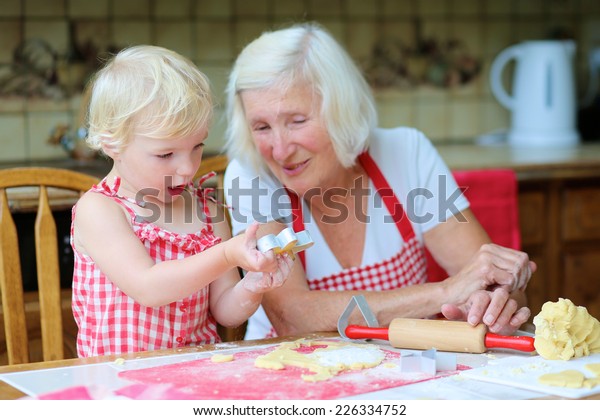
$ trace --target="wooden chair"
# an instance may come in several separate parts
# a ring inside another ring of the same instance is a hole
[[[515,172],[510,169],[497,168],[493,169],[471,170],[456,170],[452,172],[457,183],[470,203],[470,208],[490,237],[493,242],[499,245],[515,249],[521,249],[521,237],[519,225],[518,202],[518,185]],[[437,263],[426,248],[426,255],[428,262],[428,282],[442,281],[449,275]]]
[[[9,203],[9,197],[19,196],[26,197],[38,194],[38,198],[28,203],[36,210],[35,231],[35,241],[38,289],[39,308],[43,355],[43,361],[64,359],[63,327],[57,231],[54,217],[51,210],[49,197],[64,200],[65,206],[70,207],[82,193],[99,181],[97,178],[74,171],[54,168],[26,167],[0,170],[0,284],[1,304],[0,313],[4,319],[4,331],[9,364],[29,363],[30,353],[21,267],[18,244],[18,235]],[[6,190],[16,188],[11,195]],[[19,200],[21,204],[28,201],[24,198]],[[70,303],[70,292],[67,299]]]

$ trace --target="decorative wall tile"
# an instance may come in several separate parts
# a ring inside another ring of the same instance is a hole
[[[512,1],[483,0],[483,10],[487,17],[490,18],[505,17],[509,16],[512,11]]]
[[[447,14],[449,9],[448,4],[448,0],[420,0],[416,2],[416,12],[424,17],[439,16],[443,16]]]
[[[216,0],[196,0],[196,15],[198,18],[215,17],[220,17],[224,18],[232,15],[231,3],[230,1]]]
[[[77,0],[75,1],[68,1],[67,15],[73,18],[107,18],[109,13],[109,0],[98,0],[88,1]]]
[[[240,17],[251,16],[264,16],[268,14],[269,9],[267,0],[254,0],[250,1],[244,0],[234,0],[234,11],[235,15]]]
[[[509,21],[504,20],[502,21],[495,21],[487,22],[483,29],[483,46],[482,46],[484,58],[489,59],[496,56],[496,55],[513,42],[513,24]]]
[[[347,47],[349,54],[359,61],[366,60],[371,56],[373,46],[376,42],[377,38],[377,23],[371,20],[367,21],[352,21],[347,24]]]
[[[591,13],[596,14],[600,13],[600,2],[596,0],[580,0],[580,9],[579,11],[584,15],[588,15]]]
[[[25,8],[25,15],[34,17],[63,17],[66,13],[65,4],[65,0],[28,0],[24,2]]]
[[[481,15],[483,6],[481,0],[451,0],[451,4],[449,12],[453,15],[460,17],[476,17]]]
[[[390,97],[386,97],[386,95],[377,96],[377,106],[379,118],[379,126],[387,128],[391,128],[401,126],[407,126],[414,127],[416,123],[415,120],[415,108],[412,104],[411,94],[405,95],[391,95]]]
[[[225,119],[222,108],[216,108],[214,115],[214,120],[209,132],[207,140],[205,141],[204,152],[207,153],[220,153],[224,151],[225,141],[225,132],[226,126]]]
[[[29,139],[28,158],[33,160],[40,159],[65,158],[68,157],[68,153],[60,146],[52,145],[47,142],[51,132],[59,124],[71,124],[71,114],[67,112],[34,112],[28,114],[27,123]]]
[[[0,7],[0,17],[17,17],[21,16],[22,12],[22,0],[2,0],[2,7]]]
[[[18,161],[22,161],[27,158],[26,151],[26,141],[27,137],[25,131],[25,118],[23,114],[4,114],[0,113],[0,127],[3,127],[0,131],[0,161],[10,161],[14,160]]]
[[[151,13],[157,18],[155,19],[161,20],[175,17],[180,18],[188,18],[191,16],[192,8],[192,0],[155,0],[154,5],[154,9]]]
[[[34,38],[41,39],[51,47],[54,51],[60,55],[64,54],[67,48],[68,36],[68,23],[64,20],[47,19],[49,20],[30,20],[25,22],[25,38],[26,40]]]
[[[114,45],[120,48],[134,45],[147,44],[153,44],[152,30],[150,21],[141,21],[117,20],[112,24],[113,38]]]
[[[111,1],[113,16],[121,18],[142,17],[149,17],[151,8],[150,9],[151,0],[129,0],[125,1]]]
[[[512,43],[520,42],[522,40],[528,40],[543,39],[547,37],[546,30],[546,22],[543,20],[535,18],[524,18],[515,21],[513,28],[513,38]]]
[[[346,0],[346,12],[349,17],[366,17],[375,18],[379,13],[379,1],[350,0]]]
[[[415,45],[417,41],[416,36],[416,30],[414,22],[410,21],[385,21],[379,26],[378,30],[381,34],[382,40],[397,42],[400,42],[402,45],[409,46]]]
[[[343,9],[342,0],[307,0],[308,11],[311,17],[317,19],[327,17],[340,16]]]
[[[230,57],[232,62],[242,49],[249,43],[261,35],[264,31],[272,29],[270,25],[264,20],[254,21],[256,20],[241,20],[236,25],[237,30],[236,31],[234,43],[234,51]]]
[[[535,15],[539,15],[544,12],[545,7],[543,7],[552,1],[540,0],[528,0],[526,1],[514,1],[514,10],[517,15],[522,15],[526,16]]]
[[[287,18],[291,17],[297,20],[301,19],[305,16],[306,9],[303,1],[293,0],[278,0],[273,3],[273,13],[278,17],[287,17]]]
[[[13,52],[22,41],[21,34],[22,26],[20,20],[9,20],[7,21],[0,21],[0,38],[0,63],[11,63],[13,60]]]
[[[232,36],[231,25],[228,23],[214,23],[202,22],[195,25],[196,38],[195,41],[197,46],[196,53],[196,59],[201,61],[206,60],[230,60],[233,58],[232,45]]]
[[[79,46],[85,46],[88,42],[100,51],[107,51],[110,45],[114,45],[114,42],[109,22],[105,20],[85,20],[77,24],[77,37],[76,41]]]
[[[206,150],[219,151],[222,146],[225,124],[222,119],[224,90],[231,64],[240,50],[263,31],[301,21],[315,20],[325,27],[345,47],[367,75],[372,76],[374,47],[387,49],[394,66],[401,65],[426,72],[433,56],[430,50],[443,47],[450,39],[462,43],[466,52],[481,63],[480,71],[466,83],[450,88],[431,85],[432,80],[445,81],[447,77],[423,77],[418,83],[408,82],[406,77],[383,92],[376,88],[376,98],[382,126],[411,125],[423,130],[433,141],[459,140],[510,125],[510,113],[497,103],[489,88],[489,71],[492,60],[505,48],[525,39],[574,36],[577,42],[576,71],[581,91],[587,86],[587,52],[594,47],[600,47],[600,2],[595,0],[274,0],[126,0],[0,0],[0,93],[7,79],[11,79],[13,52],[22,40],[43,39],[60,56],[67,51],[69,22],[75,23],[78,46],[88,43],[104,53],[111,47],[145,44],[163,45],[190,57],[210,78],[216,101],[217,118],[209,136]],[[75,122],[79,114],[78,95],[68,100],[10,97],[0,97],[0,126],[14,134],[0,133],[0,157],[27,158],[35,148],[36,156],[56,157],[60,150],[40,144],[42,133],[64,116]],[[503,77],[508,90],[511,83],[511,71],[507,69]],[[423,40],[435,40],[433,45]]]
[[[215,100],[215,107],[224,107],[225,102],[224,98],[224,94],[226,87],[230,69],[230,66],[224,65],[215,65],[206,63],[208,64],[202,64],[197,67],[208,77]]]
[[[173,50],[189,58],[193,57],[193,39],[192,28],[193,24],[189,21],[173,21],[169,22],[158,22],[154,27],[154,35],[153,44],[159,45],[166,48]]]
[[[510,111],[503,107],[498,101],[493,98],[482,100],[479,105],[480,109],[480,119],[481,117],[480,133],[482,134],[500,131],[507,131],[510,126]]]
[[[413,17],[416,13],[415,8],[414,1],[408,0],[401,1],[395,0],[382,0],[382,12],[383,16],[390,18],[395,17]]]
[[[449,106],[444,102],[435,101],[417,101],[415,108],[415,120],[414,118],[415,127],[422,131],[433,141],[441,142],[444,141],[449,140],[447,128]]]
[[[449,31],[451,39],[459,41],[466,48],[463,52],[481,57],[484,51],[483,40],[483,34],[484,28],[480,21],[476,19],[472,20],[462,20],[455,20],[449,23]]]
[[[449,139],[458,140],[465,140],[472,139],[476,136],[481,133],[480,121],[481,119],[479,115],[480,110],[478,101],[473,100],[473,98],[467,98],[454,100],[449,108],[447,135]]]

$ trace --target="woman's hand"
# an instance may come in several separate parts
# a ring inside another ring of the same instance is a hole
[[[535,263],[530,261],[526,253],[494,244],[483,244],[459,272],[445,280],[447,293],[449,297],[448,302],[460,305],[466,303],[473,293],[479,290],[493,290],[500,287],[509,294],[516,291],[524,291],[532,274],[536,271],[537,267]]]
[[[274,273],[264,272],[248,272],[242,280],[242,284],[246,290],[255,293],[264,293],[270,290],[280,287],[288,277],[293,267],[294,263],[292,259],[287,253],[283,253],[276,256],[278,268]]]
[[[483,323],[488,326],[489,331],[497,334],[506,335],[511,335],[524,323],[528,320],[531,315],[530,309],[526,307],[519,308],[516,300],[504,289],[499,287],[492,291],[482,290],[478,290],[471,295],[465,304],[461,305],[448,304],[444,304],[441,309],[443,314],[447,319],[454,320],[465,320],[472,325],[477,325]]]
[[[489,243],[491,244],[483,244],[461,273],[469,273],[477,275],[484,283],[488,287],[494,287],[498,286],[509,292],[518,291],[516,290],[524,291],[531,276],[537,268],[536,264],[528,259],[528,255],[524,252]]]

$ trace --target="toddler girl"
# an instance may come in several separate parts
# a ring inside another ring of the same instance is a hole
[[[281,285],[290,273],[292,262],[288,255],[275,256],[272,251],[263,254],[256,249],[256,223],[243,234],[231,239],[230,229],[223,212],[193,180],[202,158],[203,146],[212,116],[212,101],[208,80],[191,61],[167,49],[151,46],[138,46],[123,50],[111,59],[95,76],[88,87],[90,96],[87,117],[89,146],[112,158],[113,167],[106,177],[83,196],[73,209],[71,240],[75,258],[73,285],[73,313],[79,329],[77,341],[78,355],[82,357],[169,348],[219,341],[217,323],[230,327],[242,324],[259,306],[263,293]],[[248,272],[240,282],[238,266]]]

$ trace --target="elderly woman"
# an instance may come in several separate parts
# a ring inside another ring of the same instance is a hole
[[[353,295],[361,291],[382,326],[397,317],[426,318],[441,313],[450,319],[463,319],[474,325],[483,322],[495,333],[512,333],[530,317],[530,311],[525,305],[524,289],[536,267],[525,253],[493,244],[469,208],[469,204],[458,188],[450,172],[428,139],[416,129],[403,127],[388,129],[376,128],[377,117],[374,99],[367,83],[345,50],[320,25],[307,23],[264,34],[245,47],[235,62],[227,87],[228,153],[230,160],[225,179],[226,197],[230,206],[234,234],[242,233],[254,218],[263,222],[258,236],[278,232],[287,227],[310,232],[316,245],[298,255],[292,275],[283,286],[264,295],[263,308],[249,321],[247,338],[265,337],[271,331],[281,335],[300,334],[312,331],[335,331],[338,318]],[[445,281],[427,283],[425,246],[450,276]]]

